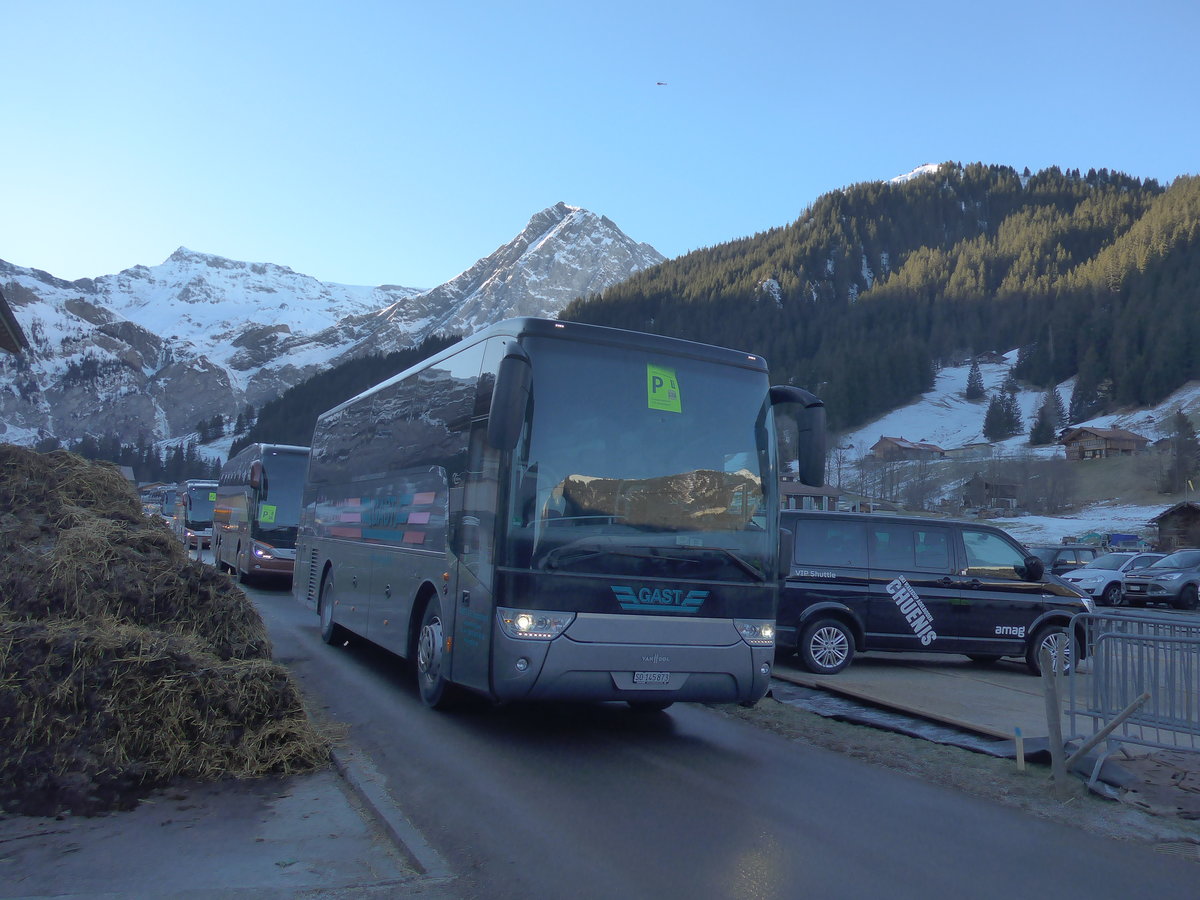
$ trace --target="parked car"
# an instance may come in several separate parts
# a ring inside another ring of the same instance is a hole
[[[1060,577],[1091,596],[1101,605],[1115,607],[1124,604],[1124,574],[1135,569],[1145,568],[1163,557],[1164,553],[1116,551],[1103,554],[1080,568],[1065,573]]]
[[[1035,545],[1027,547],[1030,552],[1042,560],[1046,571],[1059,576],[1089,563],[1101,555],[1102,551],[1097,547],[1090,545],[1063,545]]]
[[[1143,606],[1149,603],[1167,603],[1178,609],[1195,610],[1200,602],[1200,549],[1190,548],[1178,550],[1163,557],[1146,568],[1131,571],[1125,574],[1125,599],[1130,606]]]
[[[1040,650],[1048,649],[1056,666],[1066,671],[1070,664],[1072,615],[1096,608],[1091,598],[1044,570],[1044,564],[1007,533],[991,525],[920,517],[799,510],[782,511],[782,525],[792,536],[792,561],[781,595],[776,637],[779,656],[796,653],[804,667],[817,674],[833,675],[848,666],[857,651],[904,651],[964,654],[977,663],[992,663],[1003,657],[1022,657],[1032,672],[1040,672]]]

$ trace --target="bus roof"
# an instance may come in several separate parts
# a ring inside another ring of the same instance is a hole
[[[249,455],[259,455],[263,453],[289,453],[308,454],[311,448],[307,446],[278,444],[256,442],[247,446],[233,456],[230,460]]]
[[[498,322],[466,337],[442,351],[365,390],[321,414],[318,418],[323,418],[443,360],[480,341],[497,336],[522,337],[528,335],[564,337],[587,342],[665,352],[767,372],[767,361],[761,356],[731,349],[667,336],[597,325],[532,317],[516,317]]]

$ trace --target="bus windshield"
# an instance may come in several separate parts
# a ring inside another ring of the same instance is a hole
[[[632,348],[617,349],[542,338],[524,342],[532,360],[533,386],[530,421],[514,456],[505,552],[507,566],[568,573],[759,582],[767,580],[772,550],[768,545],[766,479],[774,478],[768,448],[772,440],[763,372]]]
[[[212,523],[216,488],[215,484],[187,485],[188,502],[186,510],[186,520],[190,526],[209,528]]]
[[[306,453],[265,453],[262,459],[264,484],[260,492],[260,498],[253,536],[261,538],[278,546],[292,546],[282,541],[289,538],[294,543],[302,502],[302,497],[308,457]]]

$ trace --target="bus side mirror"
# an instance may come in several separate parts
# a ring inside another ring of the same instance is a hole
[[[790,573],[794,555],[794,535],[792,531],[783,527],[780,531],[779,576],[781,580],[785,579]]]
[[[251,465],[249,479],[249,485],[253,488],[259,488],[261,484],[262,470],[262,466],[260,461],[254,461]]]
[[[512,450],[516,445],[522,429],[531,392],[532,371],[529,357],[519,345],[514,344],[509,347],[500,363],[491,401],[487,433],[488,443],[499,450]]]
[[[823,402],[808,391],[788,385],[777,385],[770,388],[770,402],[775,411],[778,432],[785,438],[782,442],[786,448],[786,456],[780,456],[780,471],[794,471],[801,483],[813,487],[823,486],[825,481],[826,431],[826,415]]]

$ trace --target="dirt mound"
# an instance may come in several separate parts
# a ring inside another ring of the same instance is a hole
[[[285,670],[270,661],[271,647],[263,622],[243,593],[225,577],[191,559],[160,518],[144,516],[136,493],[115,467],[62,452],[40,454],[10,445],[0,445],[0,809],[23,814],[92,813],[133,804],[148,791],[174,778],[250,777],[310,770],[328,760],[328,741],[308,723],[301,696]]]

